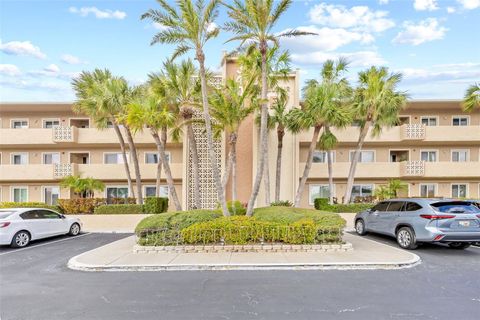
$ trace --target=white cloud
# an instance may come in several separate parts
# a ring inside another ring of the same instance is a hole
[[[283,45],[287,48],[293,51],[304,51],[309,49],[329,51],[333,51],[340,47],[353,42],[359,42],[365,44],[375,41],[372,35],[368,33],[355,32],[346,30],[341,28],[330,28],[324,27],[320,28],[313,26],[303,26],[296,28],[297,30],[315,33],[315,35],[311,35],[291,38],[284,38],[281,40]]]
[[[54,64],[50,64],[42,69],[43,70],[33,70],[28,72],[27,75],[36,79],[40,79],[45,77],[50,78],[56,78],[70,81],[70,80],[75,77],[80,73],[78,72],[70,72],[62,71],[58,66]]]
[[[431,11],[436,10],[438,9],[437,0],[414,0],[414,9],[418,11],[426,11],[424,10]]]
[[[65,54],[61,56],[61,61],[67,64],[75,65],[82,64],[86,64],[86,61],[84,61],[77,57],[69,54]]]
[[[455,13],[456,11],[457,10],[453,7],[448,7],[446,9],[448,14],[449,13]]]
[[[168,27],[156,22],[154,22],[153,24],[152,22],[152,26],[156,29],[162,31],[166,30],[170,27]]]
[[[388,18],[388,12],[379,10],[375,12],[366,6],[355,6],[348,8],[342,5],[335,5],[322,3],[312,7],[309,12],[308,15],[312,23],[325,26],[337,28],[351,28],[357,31],[376,32],[381,32],[393,27],[395,25],[394,21]]]
[[[207,32],[211,32],[219,28],[219,27],[215,22],[211,22],[207,27]]]
[[[125,18],[127,16],[125,12],[117,10],[114,10],[116,11],[105,9],[107,10],[101,10],[96,7],[83,7],[79,8],[75,7],[70,7],[68,12],[80,15],[81,17],[85,17],[89,15],[89,14],[93,14],[96,18],[101,19],[117,19],[121,20]]]
[[[51,64],[49,65],[43,69],[44,71],[52,73],[56,73],[60,72],[60,68],[56,65],[55,64]]]
[[[304,65],[318,65],[322,64],[327,60],[332,59],[334,60],[340,57],[344,57],[350,62],[348,66],[355,67],[368,67],[372,65],[379,65],[386,64],[386,62],[377,52],[373,51],[362,51],[341,53],[333,52],[328,52],[316,51],[300,54],[301,53],[292,54],[291,57],[293,62]]]
[[[40,59],[45,59],[46,55],[42,52],[39,47],[35,46],[29,41],[10,41],[12,42],[2,43],[0,41],[0,51],[10,55],[25,56],[31,56]]]
[[[426,81],[445,82],[473,81],[479,77],[480,77],[480,63],[458,63],[454,64],[445,64],[435,65],[425,68],[407,68],[399,70],[404,76],[406,82],[422,82]]]
[[[13,76],[17,76],[21,74],[21,73],[20,69],[16,66],[12,64],[0,64],[0,74],[2,75]]]
[[[448,29],[444,27],[440,26],[438,20],[434,18],[428,18],[421,21],[417,24],[410,21],[404,22],[403,26],[403,30],[397,34],[397,35],[393,40],[394,43],[403,44],[407,44],[418,45],[427,42],[442,39]]]
[[[384,5],[389,3],[389,0],[380,0],[377,2],[381,5]]]
[[[480,7],[480,0],[457,0],[457,2],[461,4],[464,9],[471,10],[475,9]]]

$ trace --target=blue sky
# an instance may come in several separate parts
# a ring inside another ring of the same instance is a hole
[[[480,0],[369,0],[311,1],[295,1],[278,25],[276,32],[292,28],[313,31],[318,35],[282,41],[282,47],[290,51],[293,67],[301,70],[301,81],[317,77],[323,60],[344,56],[351,61],[348,78],[354,82],[358,71],[373,65],[389,66],[390,70],[404,73],[401,89],[406,90],[413,99],[460,99],[469,84],[480,81]],[[160,26],[138,19],[148,8],[159,8],[155,0],[67,1],[1,0],[0,5],[0,101],[71,101],[74,97],[70,84],[71,79],[81,71],[98,67],[110,69],[113,73],[124,76],[133,84],[142,83],[149,72],[158,71],[163,61],[171,54],[173,47],[165,45],[150,46],[150,40]],[[237,43],[223,43],[231,36],[223,31],[218,38],[211,41],[205,48],[208,67],[215,71],[218,67],[223,50],[233,50]],[[222,7],[216,24],[220,26],[229,18]]]

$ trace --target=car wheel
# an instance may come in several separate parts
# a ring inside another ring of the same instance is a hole
[[[461,250],[470,247],[471,244],[470,243],[454,242],[453,243],[449,243],[448,245],[450,248],[457,249]]]
[[[355,230],[358,235],[362,236],[366,234],[367,233],[365,228],[365,224],[363,219],[358,219],[355,224]]]
[[[69,233],[69,235],[74,236],[78,235],[79,234],[81,229],[80,230],[80,225],[77,223],[73,223],[70,228]]]
[[[16,233],[12,239],[11,246],[17,248],[26,247],[30,242],[30,238],[31,240],[30,234],[26,231],[20,231]]]
[[[416,243],[415,235],[413,231],[410,227],[403,227],[398,230],[398,231],[396,235],[397,242],[401,248],[405,249],[412,250],[416,249],[418,246]]]

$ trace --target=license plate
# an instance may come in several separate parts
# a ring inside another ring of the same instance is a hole
[[[459,225],[463,227],[469,227],[470,225],[470,221],[466,220],[464,221],[459,221]]]

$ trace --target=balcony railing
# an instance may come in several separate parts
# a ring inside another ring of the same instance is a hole
[[[403,176],[424,176],[425,174],[425,161],[413,160],[414,161],[409,161],[401,162],[401,170],[400,175]]]
[[[59,163],[53,165],[53,178],[56,179],[61,179],[67,176],[74,175],[74,164],[68,163]]]
[[[53,142],[57,143],[68,142],[75,142],[75,128],[70,126],[57,126],[52,128],[52,138]]]
[[[421,124],[407,124],[402,126],[402,130],[401,131],[403,140],[421,140],[425,139],[425,125]]]

